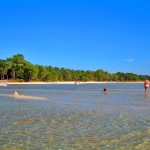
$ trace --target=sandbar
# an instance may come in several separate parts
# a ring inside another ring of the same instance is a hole
[[[28,99],[41,100],[49,100],[47,98],[41,97],[37,97],[25,95],[18,94],[18,92],[16,91],[12,94],[0,94],[0,96],[6,96],[20,99]]]

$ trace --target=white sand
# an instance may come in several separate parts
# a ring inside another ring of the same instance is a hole
[[[85,82],[81,81],[82,82],[78,81],[66,81],[62,82],[7,82],[7,85],[12,84],[30,84],[28,85],[33,84],[78,84],[76,85],[81,84],[94,84],[109,83],[144,83],[142,81],[134,82],[123,82],[109,81],[89,81]]]

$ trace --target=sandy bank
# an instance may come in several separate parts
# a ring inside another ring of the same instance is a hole
[[[47,98],[41,97],[37,97],[25,95],[18,94],[16,91],[12,94],[0,94],[0,96],[6,96],[20,99],[28,99],[41,100],[47,100]]]
[[[72,81],[67,81],[69,82],[66,81],[64,82],[7,82],[7,85],[16,84],[27,84],[28,85],[33,84],[31,85],[38,84],[77,84],[75,85],[84,84],[95,84],[110,83],[110,84],[113,83],[144,83],[142,81],[134,82],[117,82],[109,81],[111,82],[107,81],[103,81],[99,82],[93,81],[84,82]]]

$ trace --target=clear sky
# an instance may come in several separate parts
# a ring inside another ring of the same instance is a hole
[[[122,72],[126,73],[129,72],[144,75],[150,75],[150,0],[0,0],[0,59],[5,59],[19,53],[24,55],[25,59],[26,60],[34,64],[38,64],[46,66],[61,67],[77,70],[89,70],[94,71],[98,69],[102,69],[111,73]]]

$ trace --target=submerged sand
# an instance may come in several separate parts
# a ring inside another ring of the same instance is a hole
[[[37,97],[25,95],[18,94],[18,92],[16,91],[12,94],[0,94],[0,96],[5,96],[21,99],[19,98],[24,99],[29,99],[42,100],[47,100],[47,98],[41,97]]]

